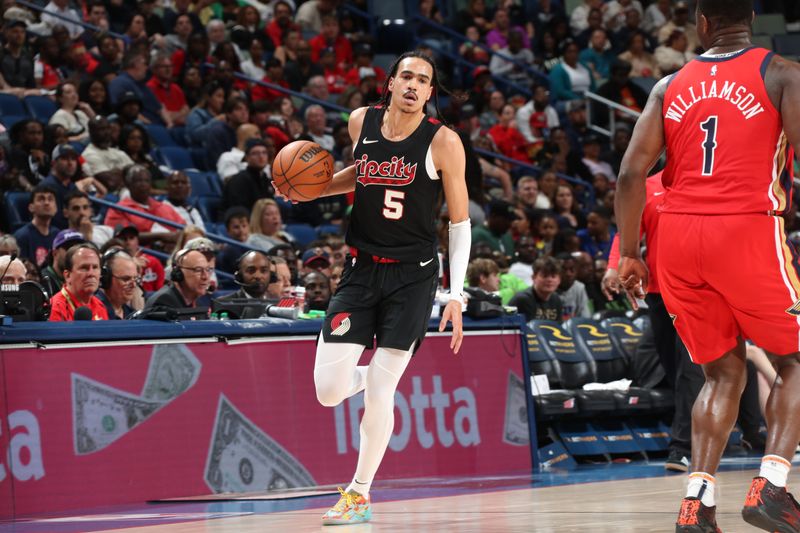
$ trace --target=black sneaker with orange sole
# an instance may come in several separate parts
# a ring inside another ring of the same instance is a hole
[[[777,487],[763,477],[755,477],[748,492],[742,512],[743,519],[750,524],[764,530],[779,533],[800,533],[800,506],[791,494],[783,487]]]
[[[675,529],[676,533],[722,533],[716,523],[715,514],[716,506],[708,507],[702,504],[701,499],[688,497],[683,499],[678,520]]]

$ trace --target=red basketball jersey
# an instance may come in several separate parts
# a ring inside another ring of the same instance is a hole
[[[770,100],[764,84],[764,74],[773,54],[765,49],[751,47],[739,52],[710,57],[700,56],[675,74],[666,91],[663,106],[664,129],[667,149],[667,165],[663,175],[663,183],[667,191],[660,212],[709,215],[783,212],[791,200],[791,178],[784,170],[790,154],[780,115]]]

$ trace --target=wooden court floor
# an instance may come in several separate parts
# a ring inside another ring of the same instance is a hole
[[[427,532],[577,532],[608,533],[639,532],[674,532],[674,524],[686,481],[685,475],[594,482],[537,488],[528,488],[381,502],[373,503],[373,523],[351,526],[321,527],[320,516],[337,498],[314,498],[311,507],[293,511],[260,513],[256,511],[235,516],[168,524],[137,526],[129,521],[107,529],[86,528],[86,531],[123,531],[131,533],[187,533],[204,532],[245,533],[326,531],[330,533]],[[718,474],[718,523],[725,533],[757,531],[742,521],[739,512],[755,470],[740,470]],[[244,510],[241,501],[208,506],[218,512]],[[148,506],[148,512],[158,512],[158,506]],[[34,531],[27,528],[7,531]],[[60,527],[54,527],[48,531],[58,531]],[[380,491],[375,491],[375,498],[379,498]],[[67,525],[63,518],[59,525]]]

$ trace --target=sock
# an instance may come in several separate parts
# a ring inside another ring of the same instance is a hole
[[[689,477],[686,496],[700,499],[705,507],[711,507],[715,506],[715,477],[705,472],[693,472]]]
[[[778,487],[786,487],[788,475],[791,467],[791,462],[777,455],[765,455],[762,459],[759,476],[766,478],[769,482]]]
[[[354,477],[353,480],[349,486],[347,487],[346,492],[354,491],[360,494],[365,498],[368,498],[372,482],[363,482],[359,481]]]

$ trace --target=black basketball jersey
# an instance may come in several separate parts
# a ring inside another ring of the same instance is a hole
[[[436,210],[442,189],[441,180],[434,166],[431,150],[432,139],[442,124],[434,118],[425,117],[414,132],[402,141],[394,142],[384,138],[381,131],[385,108],[377,106],[368,108],[364,118],[361,133],[354,148],[356,176],[355,198],[346,238],[347,244],[369,254],[398,260],[402,262],[425,262],[436,256]]]

